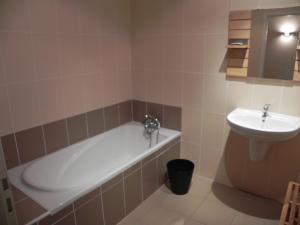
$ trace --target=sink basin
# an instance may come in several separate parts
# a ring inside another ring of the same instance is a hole
[[[266,118],[265,122],[262,121],[262,111],[256,110],[251,110],[238,108],[233,111],[227,116],[227,120],[232,129],[241,135],[246,136],[251,138],[255,138],[267,141],[281,141],[286,140],[292,138],[298,134],[300,127],[300,118],[286,115],[269,112],[270,117]]]
[[[250,157],[254,160],[261,160],[264,155],[272,142],[281,141],[287,140],[294,137],[298,134],[300,127],[300,118],[292,116],[280,114],[269,112],[269,115],[264,122],[262,116],[262,111],[237,108],[233,111],[227,116],[227,120],[230,126],[233,130],[241,135],[248,137],[250,140]]]

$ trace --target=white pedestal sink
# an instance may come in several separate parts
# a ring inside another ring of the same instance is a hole
[[[268,116],[263,122],[263,112],[258,110],[253,110],[237,108],[227,115],[227,120],[231,128],[236,132],[244,136],[249,138],[249,149],[250,159],[254,161],[258,161],[263,159],[271,145],[274,142],[287,140],[294,137],[298,134],[300,127],[300,118],[292,116],[287,115],[268,112]]]

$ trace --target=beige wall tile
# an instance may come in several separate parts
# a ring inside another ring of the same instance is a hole
[[[183,52],[183,65],[184,71],[190,72],[194,72],[203,73],[204,49],[204,36],[202,35],[184,35],[184,40],[183,47],[184,45]]]
[[[258,8],[260,0],[231,0],[231,10],[239,10],[254,9]]]
[[[84,1],[76,0],[48,1],[26,0],[21,4],[14,1],[4,1],[1,8],[0,39],[1,56],[0,71],[0,84],[11,84],[8,94],[13,122],[13,130],[5,123],[8,119],[4,100],[0,102],[3,107],[0,117],[0,122],[5,119],[0,130],[1,136],[12,132],[30,128],[34,126],[99,108],[132,98],[131,55],[131,48],[130,1]],[[154,52],[162,49],[156,42],[160,42],[160,38],[148,38],[152,40],[153,46],[144,45],[145,49]],[[152,64],[151,55],[150,59],[146,57],[146,62]],[[159,8],[159,1],[153,9]],[[47,80],[54,77],[57,81]],[[37,88],[32,82],[38,82]],[[57,80],[62,76],[64,80]],[[100,74],[103,78],[96,77]],[[162,62],[159,58],[157,62]]]
[[[204,76],[198,73],[184,73],[183,80],[183,107],[186,108],[195,108],[201,110],[203,110],[202,105],[203,107],[203,103],[204,83]]]
[[[227,87],[227,83],[224,79],[224,75],[220,76],[216,75],[209,75],[204,77],[204,91],[203,110],[206,112],[213,113],[224,114],[226,110],[226,101]]]
[[[254,87],[253,102],[252,107],[256,109],[262,109],[263,105],[269,103],[267,104],[272,104],[271,108],[270,109],[271,111],[278,112],[279,110],[280,104],[283,88],[282,86],[269,85],[261,84],[255,84]]]
[[[147,98],[146,96],[147,101],[152,102],[158,103],[162,103],[163,93],[163,74],[161,71],[153,70],[146,70],[145,73],[147,85],[146,89],[147,93]]]
[[[164,57],[164,67],[166,70],[173,71],[182,71],[183,67],[183,43],[184,39],[182,35],[168,35],[164,37],[164,53],[163,51]]]
[[[105,85],[102,85],[103,105],[104,107],[107,106],[114,104],[116,104],[118,101],[119,94],[117,88],[118,88],[117,81],[117,74],[115,71],[111,71],[104,74],[103,73],[102,79],[102,83]]]
[[[203,121],[202,119],[203,115],[202,111],[195,109],[191,109],[185,108],[183,109],[182,122],[182,139],[185,141],[200,145],[202,132]]]
[[[8,83],[12,83],[29,82],[35,80],[37,76],[34,70],[34,61],[32,44],[30,35],[27,33],[19,33],[16,36],[14,32],[7,32],[1,34],[0,41],[0,45],[3,53],[3,61],[5,68],[6,75]]]
[[[66,109],[66,115],[69,116],[73,116],[80,113],[84,111],[84,93],[83,95],[84,82],[85,78],[82,76],[76,76],[74,77],[64,77],[63,79],[64,93],[63,99],[64,98]]]
[[[64,88],[63,83],[61,78],[52,78],[54,79],[49,79],[40,81],[38,85],[39,85],[39,104],[41,112],[41,118],[44,123],[48,123],[57,120],[61,119],[66,117],[66,113],[65,102],[63,96],[64,92]]]
[[[37,77],[41,78],[45,78],[56,77],[60,75],[59,64],[59,43],[57,38],[55,34],[51,33],[49,34],[36,34],[32,36],[33,46],[34,57],[36,66]],[[46,26],[45,25],[45,29],[53,29]],[[41,1],[33,1],[36,2],[33,4],[36,4]],[[37,19],[36,21],[42,22],[41,21]],[[43,2],[45,3],[47,1],[42,1]]]
[[[134,69],[133,72],[133,98],[136,100],[145,101],[149,100],[146,98],[148,98],[147,93],[148,95],[148,88],[147,79],[148,79],[146,74],[147,74],[145,70],[138,70]]]
[[[229,112],[233,110],[238,107],[247,108],[251,107],[252,103],[252,98],[254,90],[253,85],[242,81],[235,81],[231,80],[227,82],[228,84],[227,104],[227,108],[226,111]]]
[[[205,1],[204,11],[205,19],[206,17],[205,32],[208,34],[225,34],[227,33],[228,21],[228,17],[230,5],[230,0],[208,0],[210,1]],[[213,45],[209,45],[210,47],[214,47]]]
[[[207,150],[211,149],[215,150],[222,151],[224,146],[223,138],[225,125],[225,117],[224,115],[212,114],[205,113],[203,116],[203,134],[202,147]]]
[[[133,97],[133,87],[132,79],[133,79],[131,70],[119,70],[117,73],[117,82],[118,86],[117,88],[119,93],[118,100],[120,102],[131,100]]]
[[[92,74],[84,77],[83,80],[84,84],[83,85],[83,97],[84,107],[85,111],[88,111],[95,110],[100,108],[104,105],[103,100],[104,102],[103,97],[106,93],[103,92],[103,86],[106,86],[101,82],[103,82],[102,78],[104,78],[99,74]]]
[[[0,131],[0,136],[11,133],[13,131],[12,116],[10,110],[8,99],[7,91],[7,87],[3,86],[0,86],[0,106],[1,104],[0,111],[0,122],[1,126]]]
[[[260,2],[259,7],[262,8],[276,8],[287,7],[291,7],[296,6],[296,1],[294,0],[260,0]]]
[[[223,154],[222,151],[218,151],[211,149],[205,149],[203,148],[201,152],[200,159],[200,165],[199,174],[202,176],[208,177],[214,179],[216,176],[220,167],[220,163]]]
[[[176,106],[180,107],[182,104],[182,86],[183,74],[180,72],[165,72],[163,75],[163,96],[162,103],[168,105]]]
[[[38,83],[28,83],[12,85],[8,86],[9,101],[11,105],[11,112],[13,120],[14,128],[15,131],[18,131],[33,127],[37,125],[41,124],[41,116],[39,107],[38,96],[39,98],[38,89]]]
[[[222,34],[220,35],[209,35],[205,36],[205,48],[204,52],[205,56],[204,61],[204,71],[206,75],[209,74],[216,75],[222,73],[220,74],[225,74],[226,68],[225,58],[226,56],[226,49],[225,47],[227,43],[227,34]]]
[[[163,2],[163,11],[168,10],[168,14],[164,14],[163,21],[163,32],[167,34],[182,34],[183,32],[183,11],[184,1],[180,0],[174,0],[176,1],[171,0],[167,0]]]
[[[300,116],[300,104],[298,100],[299,99],[300,87],[298,86],[285,86],[287,87],[283,87],[282,100],[281,98],[280,108],[280,112],[283,113],[296,116]]]
[[[200,153],[201,149],[200,145],[196,145],[191,143],[182,141],[181,146],[181,158],[187,159],[192,161],[195,165],[194,171],[195,173],[199,173],[199,168],[200,162],[199,164],[200,157]]]
[[[205,31],[206,23],[207,21],[205,15],[205,1],[192,0],[188,0],[183,4],[184,20],[184,33],[189,34],[203,34]]]

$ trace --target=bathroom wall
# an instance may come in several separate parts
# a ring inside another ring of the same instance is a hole
[[[261,109],[265,103],[272,103],[271,111],[300,116],[300,86],[285,82],[275,82],[255,80],[230,80],[225,77],[227,31],[229,10],[287,7],[300,5],[300,0],[170,0],[132,0],[132,31],[133,96],[137,100],[158,103],[181,107],[183,111],[182,118],[182,146],[183,156],[192,159],[196,164],[196,173],[229,185],[233,185],[250,192],[280,200],[284,195],[288,181],[297,179],[300,166],[300,155],[299,146],[300,136],[288,142],[276,144],[265,160],[258,163],[249,162],[247,147],[247,140],[242,137],[231,132],[226,122],[226,114],[236,107],[241,107]]]
[[[54,121],[125,101],[132,98],[131,77],[131,39],[130,0],[1,0],[0,5],[0,106],[0,136],[34,127]]]

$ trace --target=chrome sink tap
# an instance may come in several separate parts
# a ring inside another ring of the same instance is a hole
[[[151,115],[146,114],[145,117],[144,121],[143,122],[146,133],[150,135],[155,131],[160,129],[160,123],[158,119],[158,118],[155,117]]]
[[[263,106],[263,110],[262,121],[265,122],[266,120],[266,118],[270,116],[269,113],[269,109],[271,106],[271,104],[266,104]]]

